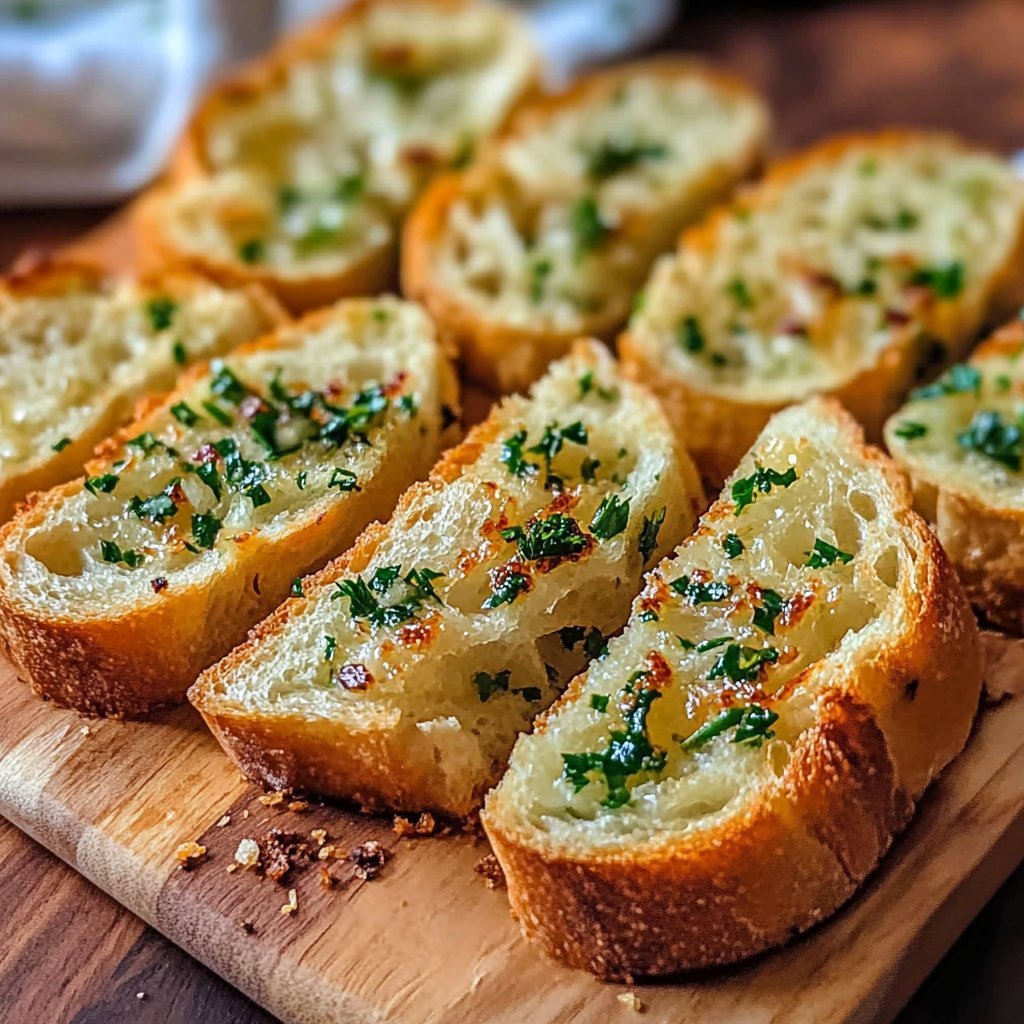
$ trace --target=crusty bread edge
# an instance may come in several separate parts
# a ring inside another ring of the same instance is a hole
[[[899,520],[915,536],[923,589],[903,596],[912,606],[905,635],[888,638],[871,663],[838,670],[821,703],[821,718],[797,740],[783,773],[736,814],[715,829],[644,850],[627,849],[589,857],[546,848],[503,807],[500,787],[489,795],[482,821],[507,879],[512,910],[526,935],[557,959],[605,978],[618,980],[736,962],[779,944],[828,917],[861,886],[907,821],[924,789],[965,744],[978,704],[982,671],[980,636],[956,576],[933,534],[912,510],[908,486],[887,457],[865,445],[859,427],[829,402],[858,454],[879,466],[892,486]],[[571,700],[583,687],[580,679],[562,700]]]
[[[250,626],[284,601],[294,578],[319,569],[333,553],[348,546],[368,522],[388,516],[402,489],[382,473],[340,502],[323,502],[306,510],[282,539],[270,540],[261,532],[244,536],[236,544],[233,559],[218,568],[212,566],[197,583],[176,591],[171,586],[121,615],[91,619],[44,613],[20,597],[16,578],[0,557],[0,643],[12,664],[40,696],[86,715],[122,718],[143,716],[160,706],[181,702],[201,670],[242,642]],[[140,400],[136,418],[96,450],[101,457],[145,429],[151,416],[174,404],[194,381],[208,372],[208,362],[192,366],[170,395]],[[16,517],[0,528],[0,554],[12,543],[24,527],[40,519],[81,486],[81,478],[42,493],[30,495]],[[440,344],[435,341],[439,401],[458,408],[458,382]],[[410,453],[408,479],[427,472],[445,438],[439,428],[437,449],[423,444]],[[334,311],[324,308],[287,327],[288,332],[316,330]],[[267,349],[278,345],[278,334],[272,333],[234,349],[235,355]]]
[[[45,451],[0,475],[0,524],[9,520],[23,501],[33,492],[46,490],[78,476],[97,445],[116,431],[132,413],[132,407],[140,395],[129,395],[116,398],[99,416],[98,421],[71,439],[59,452]],[[17,262],[11,272],[0,279],[0,292],[17,299],[39,296],[58,296],[75,291],[105,291],[117,281],[98,265],[85,260],[44,252],[30,251]],[[174,294],[213,282],[204,276],[190,272],[169,270],[141,278],[138,286],[157,289],[165,287]],[[288,316],[281,304],[261,286],[249,284],[242,289],[264,320],[264,331],[286,323]]]
[[[610,342],[628,314],[628,307],[610,317],[584,313],[578,325],[564,330],[513,325],[489,318],[478,308],[450,291],[436,278],[434,248],[445,228],[450,208],[459,198],[470,170],[442,174],[425,191],[413,209],[402,231],[401,278],[404,292],[424,304],[446,335],[457,344],[465,374],[476,383],[501,393],[522,390],[539,377],[550,362],[565,354],[575,339],[585,334]],[[481,156],[484,162],[509,138],[524,130],[537,131],[537,124],[567,108],[586,102],[592,94],[641,74],[672,78],[701,78],[725,92],[746,97],[763,111],[763,131],[731,166],[737,180],[748,178],[759,169],[765,154],[769,116],[759,95],[739,77],[692,58],[660,58],[648,59],[585,74],[562,92],[536,97],[519,105],[504,132],[492,139]],[[735,186],[734,178],[723,178],[709,194],[711,202],[721,201]]]
[[[673,373],[666,373],[663,360],[646,352],[628,327],[619,335],[618,350],[627,375],[650,386],[660,397],[674,423],[688,426],[691,451],[710,484],[720,486],[772,415],[800,398],[780,402],[735,398],[715,390],[704,390]],[[866,145],[896,148],[918,139],[938,139],[963,152],[990,152],[947,133],[893,127],[872,132],[852,132],[836,135],[770,165],[764,177],[747,192],[718,207],[701,222],[683,232],[677,249],[707,250],[712,247],[720,225],[738,210],[763,204],[812,167],[839,159],[848,151]],[[866,429],[870,441],[880,442],[885,419],[895,410],[913,381],[917,353],[911,343],[914,332],[909,327],[895,331],[873,364],[825,393],[839,399]],[[1019,307],[1024,299],[1024,224],[1021,217],[1009,258],[988,284],[983,311],[983,325],[999,321]],[[960,347],[947,350],[947,364],[962,358],[975,335],[962,336]]]

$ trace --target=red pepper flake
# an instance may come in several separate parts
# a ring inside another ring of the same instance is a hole
[[[374,682],[374,677],[364,665],[349,663],[344,665],[333,673],[334,680],[345,689],[351,691],[364,691]]]
[[[206,464],[205,463],[216,461],[219,455],[215,447],[211,444],[203,444],[197,451],[193,457],[193,461]]]
[[[151,586],[155,594],[156,593],[160,593],[167,588],[168,582],[166,578],[161,576],[151,579]]]

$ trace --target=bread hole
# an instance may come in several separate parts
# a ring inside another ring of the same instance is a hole
[[[767,752],[769,768],[777,778],[782,776],[790,760],[790,753],[788,745],[782,741],[776,741],[769,744]]]
[[[865,492],[856,490],[850,494],[850,505],[854,512],[862,519],[871,522],[875,520],[878,514],[877,506],[873,498]]]
[[[49,572],[56,575],[69,577],[83,575],[84,565],[80,543],[69,537],[56,537],[50,534],[37,533],[30,536],[25,545],[25,551],[28,556],[43,564]]]
[[[873,564],[874,571],[879,579],[887,586],[892,589],[896,589],[899,578],[899,557],[895,547],[888,547],[881,554],[877,556]]]

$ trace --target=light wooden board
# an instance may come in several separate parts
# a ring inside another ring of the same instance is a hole
[[[35,699],[0,663],[0,811],[108,893],[285,1021],[425,1024],[440,1021],[604,1024],[635,1019],[616,997],[626,990],[553,965],[522,941],[508,914],[503,892],[488,889],[473,868],[487,847],[472,836],[399,840],[386,821],[323,806],[300,812],[265,805],[228,763],[193,711],[178,708],[148,723],[90,722]],[[919,814],[864,892],[836,918],[789,947],[740,968],[635,988],[650,1021],[749,1024],[888,1020],[1024,854],[1024,699],[1010,697],[983,711],[966,751],[925,799]],[[395,853],[379,879],[359,881],[347,863],[331,861],[338,887],[324,891],[312,866],[283,886],[247,872],[226,872],[240,839],[260,835],[269,825],[304,834],[321,827],[344,850],[375,837]],[[209,861],[189,873],[178,868],[174,852],[180,843],[197,839],[209,848]],[[1016,668],[997,674],[1006,683],[1024,677],[1024,652],[1015,647]],[[297,889],[298,911],[281,914],[290,884]]]
[[[439,1021],[604,1024],[638,1019],[617,997],[626,990],[553,965],[520,939],[501,892],[489,890],[473,869],[487,847],[473,836],[399,840],[386,821],[321,806],[301,812],[266,806],[224,758],[191,709],[167,711],[148,723],[87,722],[33,698],[4,661],[0,663],[0,812],[156,928],[287,1022],[432,1024]],[[737,968],[634,987],[649,1022],[712,1024],[872,1022],[889,1020],[1017,863],[1024,859],[1024,697],[1007,697],[983,711],[965,752],[926,797],[915,820],[861,895],[832,920],[787,948]],[[362,882],[347,863],[331,862],[336,886],[323,890],[314,866],[282,886],[249,873],[225,871],[241,838],[258,836],[271,826],[305,835],[321,827],[343,851],[374,837],[395,853],[380,879]],[[76,248],[114,266],[130,265],[134,245],[120,221]],[[998,642],[989,681],[1011,692],[1024,680],[1024,648]],[[191,839],[209,848],[209,861],[190,873],[178,869],[174,850]],[[280,913],[291,885],[297,890],[298,911]]]

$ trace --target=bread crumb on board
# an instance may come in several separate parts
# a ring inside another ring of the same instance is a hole
[[[207,854],[207,847],[192,840],[179,845],[175,851],[175,855],[182,870],[192,870],[204,860]]]
[[[488,854],[479,859],[474,866],[474,871],[482,877],[486,886],[490,889],[504,889],[506,885],[504,874],[496,857],[492,854]]]
[[[395,815],[393,822],[393,830],[399,837],[422,836],[433,835],[437,828],[437,821],[430,812],[422,812],[414,822],[405,816]]]
[[[260,854],[259,846],[255,840],[250,838],[244,838],[240,841],[234,856],[235,863],[244,868],[254,867],[259,864]]]
[[[646,1009],[645,1005],[636,994],[635,992],[629,991],[618,994],[617,999],[623,1005],[635,1013],[640,1014],[644,1013]]]
[[[288,890],[288,902],[281,907],[280,912],[283,915],[288,915],[297,911],[298,907],[297,891],[293,888]]]
[[[360,878],[366,881],[371,881],[379,877],[390,855],[389,851],[376,840],[369,840],[351,850],[349,858],[355,866],[355,874]]]

